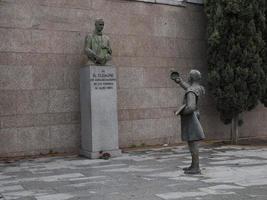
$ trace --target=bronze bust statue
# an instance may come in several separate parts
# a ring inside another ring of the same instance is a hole
[[[91,35],[86,36],[85,43],[85,53],[87,56],[89,60],[87,64],[106,65],[112,58],[112,51],[109,37],[103,34],[102,32],[104,28],[104,20],[102,19],[97,19],[95,22],[95,30],[93,34]]]
[[[183,169],[185,174],[200,174],[201,172],[199,165],[199,156],[198,141],[203,140],[205,137],[202,127],[199,121],[200,117],[198,109],[198,101],[200,97],[206,93],[204,87],[200,85],[201,77],[201,73],[197,70],[190,70],[189,76],[188,83],[184,82],[180,77],[178,72],[171,72],[171,79],[181,86],[185,91],[184,99],[183,101],[183,105],[175,114],[181,116],[181,134],[182,140],[187,142],[189,147],[190,152],[192,157],[192,161],[191,166]]]

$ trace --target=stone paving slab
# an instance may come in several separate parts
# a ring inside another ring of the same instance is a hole
[[[108,160],[91,160],[75,156],[63,157],[42,158],[31,160],[24,160],[11,163],[0,163],[0,200],[87,200],[191,200],[230,200],[240,199],[244,200],[248,199],[263,200],[267,199],[267,147],[241,146],[227,146],[213,147],[205,146],[201,148],[201,161],[202,175],[183,175],[182,168],[190,164],[190,157],[186,146],[176,146],[178,147],[154,149],[124,153],[121,157],[115,158]]]

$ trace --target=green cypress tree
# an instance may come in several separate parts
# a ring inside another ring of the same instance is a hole
[[[266,23],[264,35],[265,47],[265,51],[263,53],[263,68],[265,72],[266,75],[267,73],[267,21],[266,19]],[[261,99],[261,101],[267,108],[267,74],[266,77],[265,90],[263,95]],[[267,3],[265,6],[265,17],[267,17]]]
[[[237,123],[242,112],[251,110],[257,106],[259,100],[262,99],[264,92],[267,98],[266,82],[266,71],[263,66],[264,49],[265,45],[263,37],[265,26],[265,0],[205,0],[205,9],[208,22],[207,26],[208,46],[208,51],[209,87],[216,100],[216,105],[217,109],[220,113],[221,120],[226,124],[232,123],[232,134],[237,135],[238,133]],[[238,141],[236,136],[235,141]]]

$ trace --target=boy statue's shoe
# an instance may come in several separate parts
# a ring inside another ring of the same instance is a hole
[[[201,170],[198,168],[190,168],[192,169],[185,170],[184,173],[187,174],[201,174]]]
[[[192,166],[188,167],[183,168],[183,171],[187,171],[192,169]]]

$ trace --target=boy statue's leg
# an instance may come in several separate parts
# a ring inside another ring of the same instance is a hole
[[[185,174],[200,174],[201,172],[199,165],[199,150],[197,141],[190,141],[189,140],[188,145],[192,158],[192,162],[190,167],[186,168],[183,169]]]

